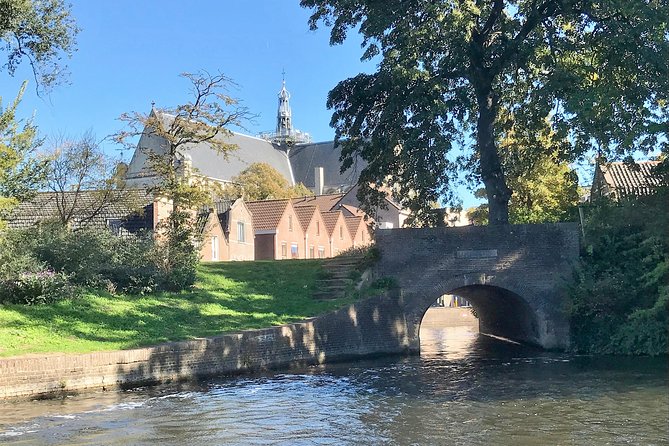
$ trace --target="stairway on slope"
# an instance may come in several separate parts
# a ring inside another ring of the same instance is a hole
[[[359,280],[361,272],[359,270],[361,264],[363,260],[363,256],[342,256],[325,260],[323,264],[324,273],[322,278],[317,281],[316,286],[317,291],[313,295],[314,299],[321,300],[330,300],[345,297],[347,291],[352,290]]]

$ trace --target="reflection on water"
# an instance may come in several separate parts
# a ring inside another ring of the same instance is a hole
[[[443,444],[488,445],[663,445],[668,443],[667,358],[592,358],[545,352],[479,335],[469,326],[442,331],[422,332],[422,353],[421,357],[387,358],[309,368],[292,372],[208,380],[204,382],[120,392],[94,393],[52,401],[0,403],[0,443],[54,445],[188,444],[209,446],[223,444],[255,445],[344,444],[374,445]]]

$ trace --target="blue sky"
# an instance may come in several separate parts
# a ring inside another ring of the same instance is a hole
[[[38,97],[29,67],[24,62],[13,79],[4,72],[0,73],[0,92],[5,104],[14,97],[24,79],[30,79],[30,84],[19,110],[19,116],[28,117],[33,113],[42,136],[78,136],[89,129],[100,139],[121,129],[123,124],[117,120],[121,113],[132,111],[148,112],[153,100],[158,107],[169,107],[188,101],[188,81],[179,77],[179,73],[203,70],[215,73],[220,71],[235,81],[239,87],[230,93],[259,117],[247,126],[250,135],[274,129],[278,95],[284,71],[290,93],[294,127],[311,134],[315,141],[331,140],[335,133],[329,126],[331,112],[325,107],[327,94],[339,81],[365,71],[374,71],[374,65],[360,62],[360,39],[354,32],[344,45],[330,46],[328,29],[310,31],[307,23],[310,11],[299,7],[299,0],[230,0],[226,1],[196,0],[186,2],[174,0],[111,1],[72,0],[72,12],[81,31],[78,37],[78,50],[67,63],[70,73],[67,84],[56,87],[48,96]],[[118,154],[118,147],[110,143],[103,143],[106,152]],[[466,206],[473,202],[473,197],[462,190]],[[126,161],[132,153],[122,153]]]

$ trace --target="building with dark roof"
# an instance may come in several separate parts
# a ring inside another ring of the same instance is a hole
[[[301,183],[318,195],[333,192],[346,192],[357,183],[360,172],[364,165],[362,160],[355,162],[351,168],[341,174],[340,148],[334,145],[333,141],[312,143],[309,135],[293,128],[292,121],[292,113],[289,102],[290,95],[286,89],[285,82],[279,94],[276,131],[256,137],[237,133],[221,134],[216,137],[223,142],[234,145],[236,149],[223,156],[208,143],[186,144],[183,152],[175,162],[183,163],[184,170],[188,170],[191,174],[222,183],[229,182],[253,163],[267,163],[281,174],[291,186]],[[126,178],[127,184],[132,187],[145,187],[155,183],[158,179],[148,166],[148,152],[164,154],[168,143],[149,129],[144,129],[128,167]],[[152,108],[152,112],[168,125],[175,117]]]
[[[157,207],[152,196],[142,189],[122,190],[124,191],[110,190],[105,191],[91,190],[58,193],[54,192],[39,192],[32,199],[21,203],[13,209],[7,219],[8,226],[15,229],[26,228],[34,225],[51,221],[65,223],[73,229],[88,228],[94,228],[99,229],[108,228],[117,235],[123,236],[133,234],[143,230],[153,230],[155,226]]]
[[[595,169],[594,177],[591,189],[590,199],[595,200],[605,197],[616,200],[631,198],[652,194],[658,188],[664,184],[664,180],[661,174],[657,170],[661,163],[660,161],[638,161],[634,162],[598,162]]]

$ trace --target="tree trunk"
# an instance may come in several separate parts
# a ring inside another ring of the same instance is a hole
[[[497,99],[491,90],[483,94],[477,95],[479,111],[477,126],[477,141],[480,160],[480,172],[485,187],[489,205],[489,224],[494,225],[507,224],[509,216],[508,203],[512,193],[506,183],[495,141],[494,126],[498,109]]]

